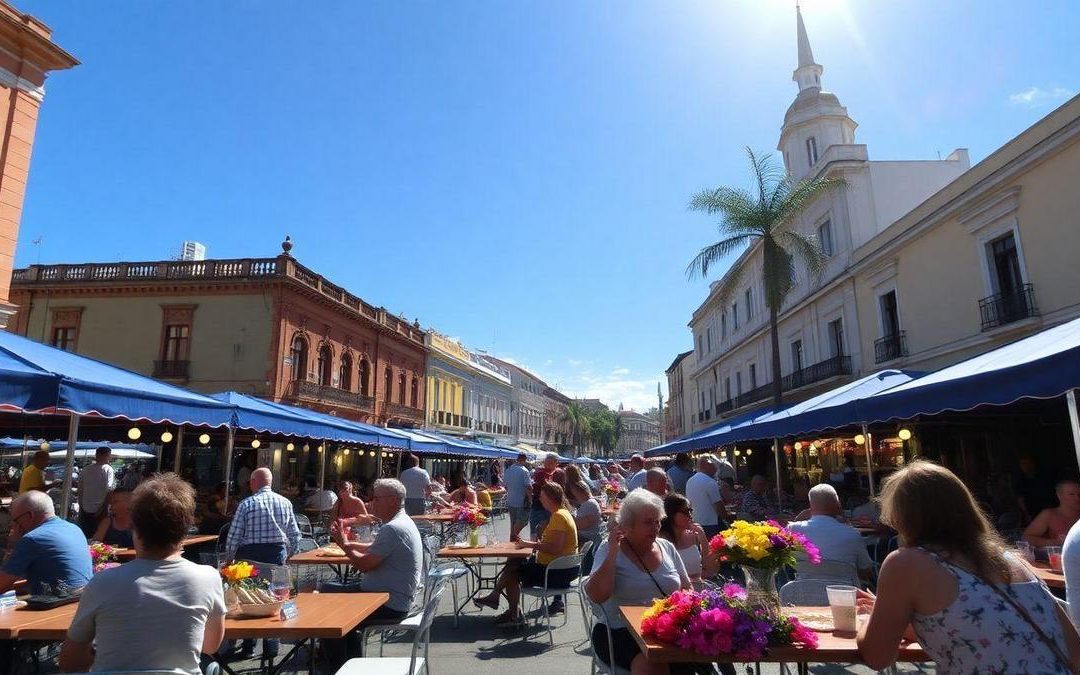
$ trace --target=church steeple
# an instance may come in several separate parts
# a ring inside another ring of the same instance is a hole
[[[820,79],[823,69],[820,65],[816,64],[807,35],[800,8],[796,4],[797,25],[798,68],[793,72],[793,80],[798,84],[800,92],[809,89],[821,89]]]

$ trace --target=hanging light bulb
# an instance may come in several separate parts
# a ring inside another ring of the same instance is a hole
[[[290,452],[294,451],[295,450],[295,446],[292,442],[288,442],[286,446],[286,450]]]
[[[130,440],[138,440],[142,434],[141,430],[136,427],[133,427],[128,430],[127,435]]]
[[[753,455],[752,454],[752,449],[747,449],[746,451],[746,455],[749,456]]]
[[[905,428],[901,428],[898,433],[898,437],[903,441],[907,441],[912,437],[912,433],[909,429]]]
[[[854,442],[858,445],[864,445],[866,440],[864,435],[862,434],[857,434],[854,438]]]
[[[310,450],[310,448],[309,444],[304,444],[302,449],[306,452]]]
[[[204,433],[199,436],[199,442],[203,445],[208,445],[210,441],[210,437],[208,433]]]
[[[166,430],[162,433],[160,438],[163,443],[168,443],[172,441],[174,437],[172,433]]]
[[[261,443],[259,439],[256,438],[251,441],[251,447],[254,449],[258,449],[261,445]]]
[[[734,450],[734,455],[735,457],[739,457],[741,454],[741,452],[737,449]]]
[[[347,457],[350,453],[350,449],[346,448],[343,450],[343,454]]]
[[[369,454],[370,457],[375,457],[376,454],[375,451],[370,451]]]
[[[800,442],[796,442],[794,445],[794,449],[797,451],[801,450],[803,446],[804,445]]]
[[[318,451],[321,453],[324,452],[324,447],[323,445],[319,445],[318,447]]]
[[[50,445],[47,441],[43,441],[39,446],[41,450],[49,451],[47,450],[49,450],[51,446]]]

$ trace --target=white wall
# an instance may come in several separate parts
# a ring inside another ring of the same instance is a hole
[[[958,150],[944,160],[910,161],[870,161],[870,186],[873,196],[875,215],[875,229],[870,238],[879,233],[959,176],[971,166],[966,150]],[[868,240],[859,241],[856,247]]]

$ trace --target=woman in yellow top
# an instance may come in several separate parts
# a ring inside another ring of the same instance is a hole
[[[508,610],[497,617],[496,626],[518,626],[522,620],[519,609],[521,587],[535,587],[544,585],[547,565],[557,558],[578,553],[578,545],[576,525],[565,498],[563,488],[557,484],[549,482],[541,486],[540,495],[541,503],[551,515],[540,541],[519,540],[515,542],[518,548],[529,548],[536,551],[535,557],[525,561],[511,560],[505,565],[496,582],[495,587],[489,595],[473,599],[476,607],[498,609],[501,595],[505,592],[509,605]],[[552,570],[547,575],[548,588],[568,588],[570,583],[577,575],[577,568]]]

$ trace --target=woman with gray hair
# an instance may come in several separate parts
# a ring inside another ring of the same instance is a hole
[[[618,608],[622,605],[650,605],[654,599],[666,597],[678,589],[691,589],[691,582],[677,550],[672,542],[657,538],[664,513],[663,501],[656,495],[644,489],[635,489],[624,499],[618,513],[618,523],[597,551],[586,591],[592,601],[603,605],[608,624],[596,623],[592,635],[592,646],[599,658],[609,665],[608,627],[617,666],[638,675],[650,674],[665,675],[670,672],[667,664],[651,663],[645,659]]]

